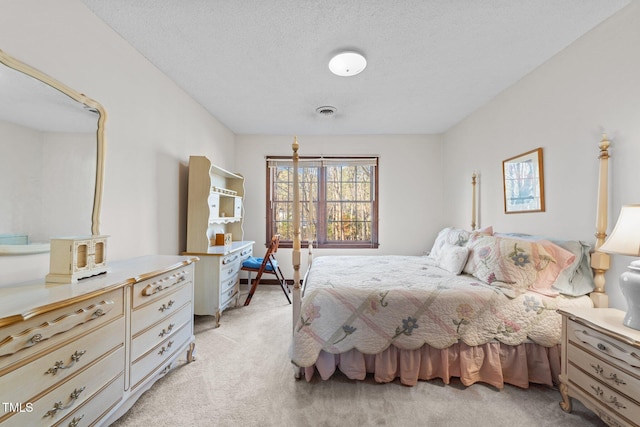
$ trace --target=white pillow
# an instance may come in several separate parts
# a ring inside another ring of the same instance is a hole
[[[471,234],[471,233],[465,230],[452,227],[446,227],[439,232],[429,253],[429,256],[433,258],[438,259],[445,244],[449,244],[461,246],[465,246]]]
[[[469,254],[469,248],[465,246],[459,246],[448,243],[444,243],[439,249],[437,266],[458,276],[462,271],[467,261]]]

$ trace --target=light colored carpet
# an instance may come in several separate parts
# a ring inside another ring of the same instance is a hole
[[[502,391],[480,383],[465,388],[458,380],[446,386],[439,380],[421,382],[415,387],[402,386],[399,382],[378,385],[371,379],[356,383],[339,374],[326,382],[316,378],[310,383],[294,379],[294,372],[288,358],[291,330],[291,308],[278,286],[267,285],[259,288],[249,306],[230,309],[223,314],[220,328],[214,328],[214,320],[208,316],[196,316],[195,328],[197,361],[174,370],[160,380],[120,419],[113,426],[348,426],[537,426],[606,426],[574,398],[574,412],[568,415],[559,408],[560,395],[557,390],[535,385],[526,390],[507,385]]]

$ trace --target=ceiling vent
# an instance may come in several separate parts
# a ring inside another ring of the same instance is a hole
[[[337,110],[335,107],[331,106],[321,106],[316,109],[316,112],[320,115],[324,117],[330,117],[334,115],[334,114]]]

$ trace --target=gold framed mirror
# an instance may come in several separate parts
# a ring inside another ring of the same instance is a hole
[[[0,133],[0,153],[5,159],[5,163],[0,166],[9,176],[0,175],[0,181],[7,183],[0,187],[0,197],[3,201],[0,211],[0,255],[21,255],[48,252],[50,248],[49,238],[76,235],[99,235],[104,169],[106,112],[100,103],[0,50]],[[37,145],[30,146],[32,141],[37,141]]]

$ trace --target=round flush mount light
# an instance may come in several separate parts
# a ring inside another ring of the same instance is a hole
[[[335,107],[331,106],[323,106],[316,108],[316,112],[320,115],[324,117],[328,117],[333,116],[337,110]]]
[[[364,56],[358,52],[350,51],[347,51],[336,54],[329,62],[329,68],[333,74],[340,76],[354,76],[360,73],[365,69],[367,62]]]

